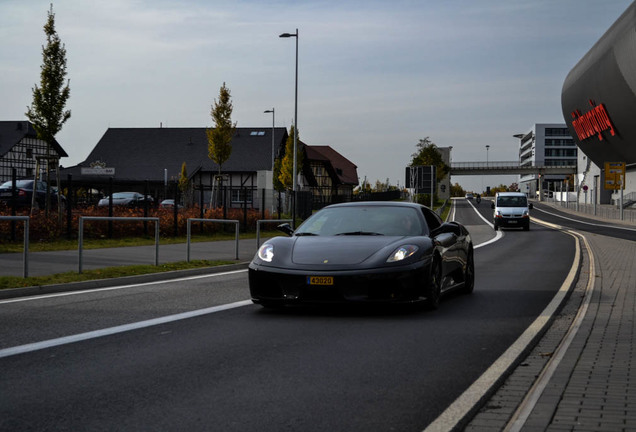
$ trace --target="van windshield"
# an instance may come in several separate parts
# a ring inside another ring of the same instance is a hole
[[[525,196],[502,196],[497,198],[497,207],[527,207],[527,200]]]

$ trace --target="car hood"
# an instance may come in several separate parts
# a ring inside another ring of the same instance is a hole
[[[295,237],[291,253],[291,259],[294,264],[301,265],[326,264],[349,265],[359,264],[368,259],[382,249],[396,243],[395,247],[402,243],[403,237],[383,236],[362,236],[345,235],[341,236],[317,237],[310,236],[304,237]]]

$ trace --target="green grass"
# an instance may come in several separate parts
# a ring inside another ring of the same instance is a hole
[[[223,261],[193,260],[189,262],[184,261],[162,264],[158,266],[150,265],[141,265],[110,267],[101,269],[84,271],[80,274],[76,272],[69,272],[43,276],[30,277],[4,276],[0,277],[0,289],[41,286],[104,279],[117,278],[129,276],[140,275],[190,269],[216,266],[237,263],[234,261]]]

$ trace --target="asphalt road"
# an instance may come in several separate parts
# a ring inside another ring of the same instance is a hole
[[[0,302],[1,337],[0,342],[0,430],[91,430],[356,431],[422,431],[511,345],[545,307],[565,279],[574,258],[574,239],[560,232],[534,225],[529,232],[506,230],[500,241],[475,249],[476,285],[474,294],[448,296],[436,312],[407,309],[375,310],[348,308],[295,309],[276,313],[249,303],[246,271],[180,280]],[[464,199],[459,201],[456,216],[481,243],[495,235]],[[231,308],[219,311],[213,307],[229,304]],[[11,352],[18,347],[26,348],[22,354]]]

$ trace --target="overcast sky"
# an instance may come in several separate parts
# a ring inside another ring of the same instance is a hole
[[[275,107],[275,125],[288,127],[293,123],[295,40],[278,38],[280,33],[299,31],[298,125],[301,140],[311,145],[329,145],[357,165],[360,180],[389,180],[392,185],[404,185],[404,171],[419,140],[428,137],[440,147],[453,146],[452,158],[454,162],[486,161],[486,145],[490,146],[488,157],[493,162],[518,160],[518,141],[512,135],[529,130],[534,123],[563,123],[560,100],[562,85],[568,72],[627,8],[633,0],[325,0],[321,1],[255,0],[56,0],[0,0],[0,120],[25,120],[42,62],[41,46],[46,42],[43,28],[51,2],[55,13],[56,30],[66,47],[71,94],[67,107],[73,115],[56,138],[70,156],[61,160],[64,167],[82,163],[109,127],[211,127],[210,107],[224,82],[230,88],[234,105],[233,119],[241,127],[271,127],[273,116],[262,111]],[[466,189],[479,191],[486,185],[509,184],[516,177],[457,177],[452,178]]]

